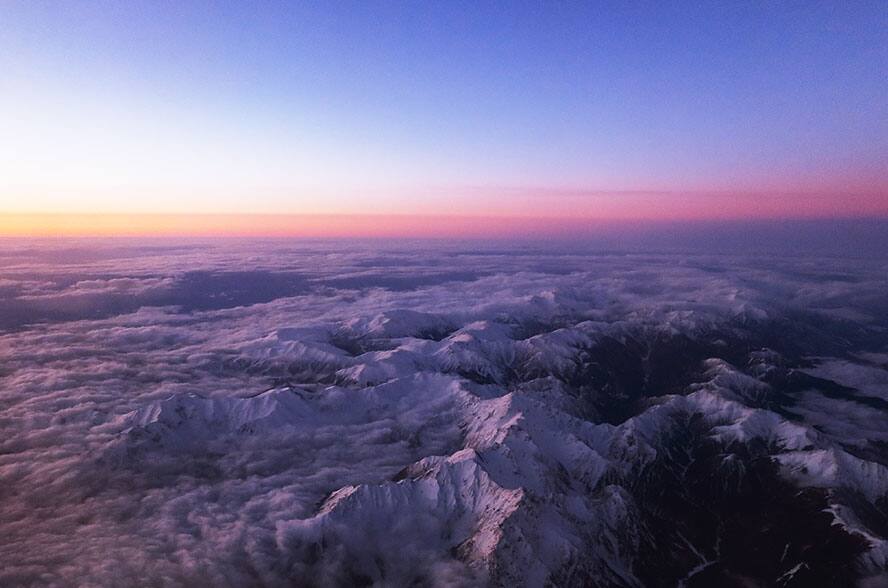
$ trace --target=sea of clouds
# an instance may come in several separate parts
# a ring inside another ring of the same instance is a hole
[[[888,264],[885,259],[595,252],[546,248],[415,243],[305,242],[128,243],[130,242],[6,242],[0,252],[0,585],[241,585],[274,583],[301,573],[330,574],[329,583],[340,582],[328,553],[328,567],[311,567],[293,538],[314,532],[296,529],[340,488],[390,479],[424,456],[450,455],[462,446],[464,413],[472,395],[493,397],[499,376],[472,382],[447,371],[438,340],[479,322],[541,332],[582,323],[586,332],[650,326],[683,332],[735,321],[789,320],[836,327],[834,340],[823,344],[823,359],[811,372],[888,401]],[[879,405],[843,403],[811,391],[796,409],[824,434],[852,443],[888,443],[885,413]],[[386,520],[390,533],[374,535],[380,546],[400,553],[391,565],[426,566],[441,585],[471,581],[473,572],[439,556],[435,542],[398,540],[436,532],[435,520]],[[149,425],[161,410],[168,420],[192,410],[203,411],[157,445]],[[237,402],[287,387],[298,387],[301,396],[244,408]],[[393,343],[415,338],[393,358]],[[233,439],[228,433],[246,429],[259,431]],[[177,408],[179,398],[198,399]]]

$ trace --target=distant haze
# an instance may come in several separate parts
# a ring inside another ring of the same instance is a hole
[[[591,219],[550,218],[440,217],[366,215],[338,216],[232,216],[138,215],[134,216],[0,215],[0,244],[17,245],[26,244],[60,246],[73,238],[89,249],[101,243],[138,244],[266,239],[292,243],[316,243],[332,239],[383,250],[393,244],[399,248],[414,242],[417,247],[451,247],[464,245],[495,249],[574,251],[586,253],[605,252],[669,252],[881,258],[888,256],[888,219],[789,219],[658,221],[645,220],[602,221]]]

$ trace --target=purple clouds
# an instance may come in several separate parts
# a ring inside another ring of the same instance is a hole
[[[879,521],[888,487],[885,452],[886,266],[875,261],[638,254],[599,255],[531,250],[466,251],[451,247],[365,249],[349,242],[290,245],[272,242],[119,249],[106,245],[64,256],[52,249],[5,256],[0,311],[7,321],[0,339],[0,563],[0,583],[15,585],[158,583],[166,585],[344,585],[572,583],[591,577],[606,585],[644,585],[656,576],[692,580],[695,574],[750,573],[767,582],[799,565],[799,583],[826,563],[796,548],[806,533],[835,550],[831,569],[847,578],[877,575],[888,552]],[[730,539],[751,532],[731,517],[743,505],[786,494],[781,536],[788,548],[755,566]],[[654,535],[675,546],[666,563],[650,557]],[[647,494],[650,481],[675,491],[668,505]],[[736,481],[736,490],[713,490],[703,478]],[[707,516],[692,520],[690,503],[707,504]],[[808,503],[794,501],[794,487],[813,493]]]

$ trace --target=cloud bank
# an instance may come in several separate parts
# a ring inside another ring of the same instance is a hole
[[[668,580],[692,585],[744,576],[762,582],[877,581],[887,562],[888,446],[888,263],[877,260],[820,258],[755,258],[736,255],[618,254],[460,246],[370,248],[346,241],[295,245],[279,242],[154,245],[16,245],[1,254],[0,313],[0,585],[306,585],[539,585],[545,583],[641,586]],[[762,544],[765,555],[750,556],[745,541]],[[779,531],[763,531],[765,521],[778,522]]]

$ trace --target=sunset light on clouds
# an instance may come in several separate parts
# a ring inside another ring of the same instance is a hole
[[[0,588],[355,588],[888,588],[888,0],[0,0]]]

